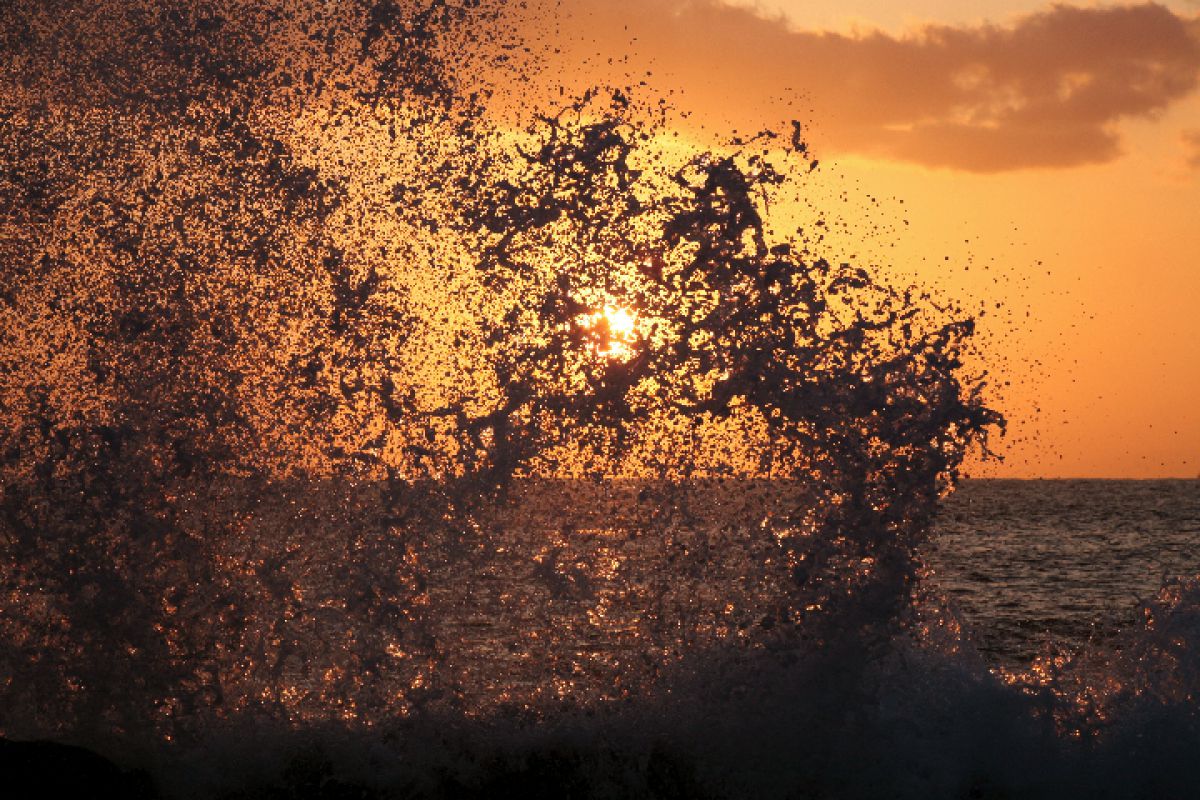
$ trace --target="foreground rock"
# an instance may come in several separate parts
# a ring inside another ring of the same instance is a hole
[[[43,741],[19,742],[0,739],[0,795],[7,800],[48,800],[52,798],[121,798],[125,800],[154,800],[157,796],[149,777],[139,772],[127,772],[103,757],[84,748]]]

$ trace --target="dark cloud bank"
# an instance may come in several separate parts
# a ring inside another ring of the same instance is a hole
[[[822,148],[886,157],[928,165],[986,172],[1035,167],[1064,167],[1110,161],[1122,153],[1118,124],[1122,119],[1153,116],[1195,91],[1200,75],[1200,20],[1186,19],[1157,4],[1104,8],[1054,7],[1007,24],[964,27],[933,25],[899,36],[878,32],[855,35],[794,30],[786,22],[708,0],[592,0],[576,7],[564,31],[609,49],[635,38],[634,47],[664,80],[686,87],[687,103],[738,122],[774,120],[782,97],[795,96],[821,129]]]

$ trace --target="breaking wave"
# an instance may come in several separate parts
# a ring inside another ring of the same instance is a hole
[[[0,512],[0,735],[77,742],[153,772],[160,791],[179,796],[267,796],[892,797],[1185,796],[1196,783],[1197,585],[1174,583],[1146,609],[1146,625],[1107,649],[1039,661],[1027,675],[989,671],[949,610],[924,586],[918,548],[965,455],[1004,425],[965,366],[973,321],[925,288],[890,286],[872,271],[823,252],[822,219],[788,230],[772,211],[800,198],[814,162],[797,123],[705,147],[680,135],[675,112],[647,87],[599,87],[575,98],[548,93],[522,26],[503,3],[234,0],[80,3],[13,0],[0,23],[0,365],[3,496]]]

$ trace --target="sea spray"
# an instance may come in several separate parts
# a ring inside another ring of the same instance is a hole
[[[199,796],[339,785],[425,796],[546,792],[598,796],[987,796],[988,791],[1054,795],[1080,777],[1069,712],[1087,692],[1020,690],[992,676],[921,588],[918,549],[965,453],[1002,424],[961,364],[973,323],[920,288],[889,286],[869,270],[822,251],[819,231],[778,231],[770,210],[798,196],[814,163],[795,127],[732,138],[710,149],[677,140],[671,108],[641,85],[514,101],[535,65],[500,3],[135,2],[115,4],[13,3],[5,18],[0,116],[3,410],[0,733],[77,741],[156,768],[166,789]],[[1154,693],[1128,678],[1104,715],[1149,714],[1132,697],[1163,696],[1158,707],[1190,708],[1192,676]],[[1127,667],[1162,674],[1146,655]]]

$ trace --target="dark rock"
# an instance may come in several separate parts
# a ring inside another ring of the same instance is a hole
[[[7,800],[31,800],[113,798],[124,800],[155,800],[158,796],[149,777],[145,773],[125,771],[112,762],[85,748],[43,741],[18,742],[0,739],[0,793]]]

